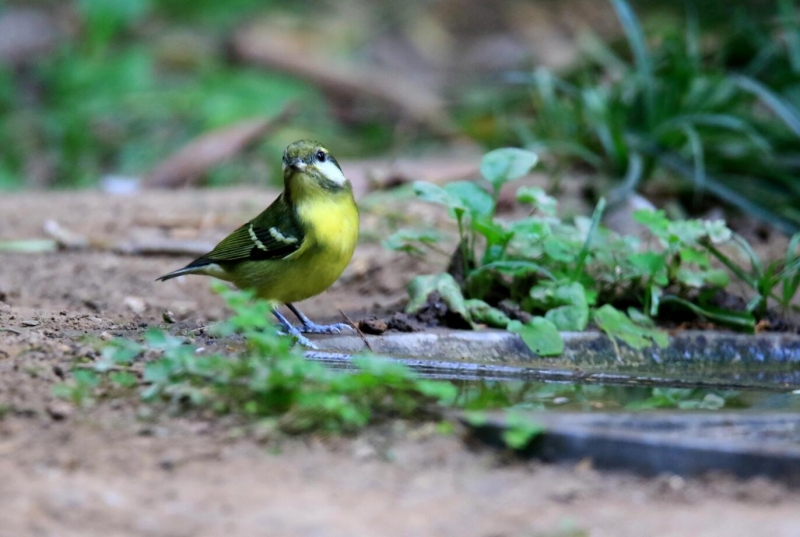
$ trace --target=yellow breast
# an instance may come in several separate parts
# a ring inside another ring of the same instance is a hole
[[[268,268],[263,262],[247,262],[237,268],[237,285],[256,289],[261,298],[283,303],[298,302],[323,292],[339,278],[351,259],[358,239],[359,220],[357,207],[349,191],[341,194],[298,204],[297,213],[305,228],[305,236],[301,248],[283,260],[270,263]]]
[[[352,256],[358,237],[359,220],[357,207],[350,192],[343,192],[338,195],[312,199],[298,205],[297,210],[298,215],[306,230],[306,242],[309,248],[315,246],[330,252],[331,257],[340,257],[345,258],[345,266]],[[306,248],[305,244],[301,251]]]

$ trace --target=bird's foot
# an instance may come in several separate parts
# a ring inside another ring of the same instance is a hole
[[[339,323],[324,325],[317,324],[310,321],[297,328],[301,333],[324,334],[338,334],[346,330],[354,331],[353,329],[349,324]]]
[[[301,345],[309,349],[318,350],[318,346],[302,334],[302,332],[297,328],[292,326],[285,331],[281,330],[279,333],[283,335],[287,335],[292,337]]]

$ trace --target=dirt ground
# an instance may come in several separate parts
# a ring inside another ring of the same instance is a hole
[[[94,251],[0,254],[0,536],[237,536],[241,535],[374,536],[642,536],[726,535],[792,536],[800,534],[800,493],[761,479],[744,482],[718,475],[686,480],[671,475],[651,479],[595,471],[587,461],[571,467],[519,462],[464,441],[459,435],[441,436],[431,427],[394,423],[351,439],[305,439],[265,445],[248,436],[234,423],[149,415],[134,402],[114,401],[81,411],[50,395],[75,358],[97,352],[81,337],[88,332],[104,339],[121,330],[139,330],[162,323],[162,312],[169,309],[179,321],[203,323],[223,316],[222,305],[202,277],[159,283],[154,278],[187,262],[190,256],[136,256]],[[97,193],[42,193],[4,194],[0,200],[0,240],[44,238],[43,225],[49,218],[100,247],[120,241],[144,242],[166,238],[213,243],[273,199],[274,192],[234,189],[113,197]],[[356,319],[393,306],[403,299],[405,283],[426,266],[383,251],[379,243],[386,220],[425,222],[431,215],[402,201],[394,209],[364,210],[362,226],[363,240],[346,274],[330,291],[302,305],[314,319],[338,319],[340,308]]]

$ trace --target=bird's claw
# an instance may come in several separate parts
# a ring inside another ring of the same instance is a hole
[[[353,328],[348,324],[342,323],[338,323],[327,325],[321,325],[311,322],[298,327],[299,332],[303,333],[322,334],[338,334],[345,330],[349,330],[353,331]]]
[[[307,348],[314,350],[319,350],[319,347],[301,333],[296,327],[293,327],[287,331],[289,332],[280,331],[279,333],[293,337],[299,344]]]

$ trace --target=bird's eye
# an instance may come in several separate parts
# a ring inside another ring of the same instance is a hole
[[[321,162],[325,162],[326,158],[326,153],[323,151],[321,150],[317,152],[315,156],[317,160]]]

